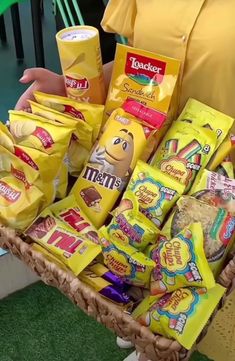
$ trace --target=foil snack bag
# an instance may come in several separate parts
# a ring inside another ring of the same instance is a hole
[[[165,57],[154,53],[120,44],[117,44],[113,70],[111,81],[106,101],[105,110],[105,116],[109,117],[113,110],[121,106],[128,99],[133,99],[140,102],[144,105],[158,110],[164,116],[166,116],[177,79],[180,67],[180,62],[177,60]]]

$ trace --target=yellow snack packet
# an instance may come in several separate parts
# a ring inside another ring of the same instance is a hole
[[[56,154],[62,159],[67,151],[70,141],[72,133],[74,130],[73,126],[66,125],[50,120],[44,118],[33,114],[22,111],[9,111],[9,123],[10,131],[15,140],[18,145],[26,146],[32,148],[40,150],[48,154]]]
[[[225,139],[228,134],[234,123],[234,119],[233,118],[218,111],[194,99],[190,98],[187,102],[183,110],[178,118],[178,121],[183,121],[191,124],[210,129],[215,132],[217,136],[217,140],[216,149],[218,148]]]
[[[98,136],[101,128],[103,118],[104,106],[97,104],[92,104],[85,102],[79,102],[69,98],[55,95],[48,94],[37,91],[33,93],[37,102],[43,105],[62,113],[67,114],[73,117],[78,120],[82,120],[92,128],[92,134],[93,134],[92,138],[94,143]]]
[[[155,262],[148,258],[142,253],[138,251],[133,247],[129,245],[126,245],[119,241],[120,240],[113,235],[111,239],[105,227],[102,227],[99,232],[100,232],[100,242],[104,258],[104,262],[109,269],[115,274],[124,280],[127,284],[135,285],[141,287],[149,287],[151,273],[156,264]]]
[[[164,173],[158,169],[154,168],[147,164],[139,160],[137,163],[128,185],[126,189],[133,193],[139,204],[139,208],[142,213],[154,223],[158,226],[160,226],[168,212],[174,205],[178,199],[184,192],[185,186],[176,180],[172,179],[168,174]]]
[[[166,293],[170,293],[182,287],[205,287],[208,289],[215,287],[215,281],[207,260],[205,254],[203,247],[204,237],[201,224],[199,223],[192,223],[171,240],[167,240],[159,241],[157,245],[148,246],[144,253],[150,258],[156,262],[156,266],[152,273],[150,287],[150,291],[151,295],[162,295]]]
[[[82,211],[78,203],[72,194],[64,199],[49,206],[49,208],[54,216],[60,220],[74,229],[85,238],[99,245],[99,236],[97,231],[91,222],[88,218]]]
[[[144,50],[131,47],[125,45],[117,44],[115,57],[111,81],[105,107],[105,117],[109,117],[113,110],[121,106],[128,99],[134,99],[149,107],[156,109],[164,114],[167,114],[179,72],[180,66],[180,62],[177,60],[163,56]]]
[[[151,162],[151,166],[158,168],[163,172],[166,173],[186,186],[185,193],[189,190],[193,183],[198,173],[205,168],[208,162],[212,156],[216,146],[217,139],[215,133],[207,128],[199,127],[193,124],[190,125],[184,122],[178,122],[180,121],[174,123],[165,136],[158,148]]]
[[[206,203],[217,207],[226,209],[230,213],[235,215],[235,180],[233,179],[227,178],[222,175],[218,173],[208,171],[205,168],[197,179],[190,191],[189,194],[198,199]]]
[[[215,276],[219,273],[228,252],[233,242],[235,234],[235,217],[224,209],[215,207],[205,203],[193,197],[187,196],[183,196],[178,200],[176,209],[173,212],[163,227],[162,231],[167,238],[173,238],[186,227],[191,223],[200,222],[202,225],[204,237],[204,248],[207,259],[212,270]]]
[[[121,192],[126,185],[135,166],[138,159],[143,152],[147,144],[148,139],[154,132],[153,124],[155,119],[150,119],[150,123],[146,123],[125,112],[120,108],[113,112],[105,126],[105,128],[84,169],[72,189],[72,192],[75,196],[82,209],[93,222],[97,228],[103,224],[109,212],[113,207]]]
[[[160,232],[153,222],[152,222],[142,214],[139,210],[139,204],[133,193],[130,191],[126,191],[120,204],[113,213],[113,218],[109,224],[106,229],[109,236],[112,240],[113,235],[116,239],[119,239],[121,243],[125,244],[129,244],[139,250],[143,250],[150,243],[155,243],[158,235]]]
[[[215,172],[224,176],[228,178],[234,179],[234,165],[230,157],[227,157],[215,170]]]
[[[6,149],[0,145],[0,219],[1,223],[20,231],[24,230],[33,220],[37,215],[41,208],[44,201],[44,195],[38,187],[37,185],[41,184],[39,176],[39,172],[35,170],[15,156]]]
[[[225,293],[226,289],[218,284],[216,286],[207,291],[205,288],[200,288],[192,287],[179,289],[170,294],[166,294],[162,298],[148,297],[134,310],[132,316],[145,327],[149,327],[153,333],[157,333],[166,337],[176,339],[185,349],[190,349],[196,341],[201,332],[207,323],[219,302]]]
[[[207,167],[208,170],[213,171],[226,159],[235,148],[235,136],[231,135],[228,135],[220,146],[217,150],[215,154],[212,158]]]
[[[36,243],[32,243],[31,245],[31,249],[34,251],[38,252],[44,255],[48,260],[49,261],[56,264],[61,268],[65,270],[68,270],[64,263],[58,259],[55,255],[50,252],[43,247]]]
[[[77,275],[101,252],[100,246],[86,240],[72,228],[53,216],[52,212],[47,207],[25,232],[25,235],[30,237],[35,242],[36,242],[46,249],[54,255]]]

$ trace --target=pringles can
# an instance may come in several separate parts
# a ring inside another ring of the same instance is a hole
[[[84,101],[99,104],[104,104],[106,95],[104,82],[101,51],[100,48],[100,42],[98,29],[90,26],[75,26],[73,27],[65,28],[57,33],[56,37],[61,65],[65,80],[65,84],[67,96],[78,101]]]

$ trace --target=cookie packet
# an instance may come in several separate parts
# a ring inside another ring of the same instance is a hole
[[[168,111],[180,68],[180,63],[178,60],[159,55],[148,51],[131,47],[125,45],[117,44],[112,76],[106,101],[105,108],[105,116],[109,117],[113,110],[121,106],[128,99],[132,99],[141,103],[145,106],[159,110],[165,118]]]
[[[83,282],[87,284],[92,288],[96,290],[99,294],[117,304],[121,306],[131,306],[131,300],[129,296],[124,292],[117,288],[111,283],[103,278],[99,276],[95,273],[89,268],[87,268],[81,272],[79,276],[79,279]]]
[[[155,118],[156,112],[149,111],[144,120],[138,119],[120,108],[114,111],[107,122],[100,138],[97,144],[93,150],[86,165],[72,189],[72,193],[74,194],[82,209],[94,223],[97,228],[104,224],[105,220],[112,209],[120,194],[127,184],[138,159],[143,153],[149,139],[155,131],[154,127],[157,121]]]
[[[216,207],[223,208],[229,212],[235,215],[235,180],[233,179],[227,178],[220,174],[215,172],[211,172],[205,169],[204,169],[200,175],[197,179],[190,191],[189,194],[198,199],[206,203]]]
[[[152,270],[155,266],[155,262],[148,258],[141,252],[138,251],[133,247],[129,245],[126,245],[119,241],[119,239],[114,236],[110,238],[104,226],[99,230],[100,236],[100,242],[104,259],[104,263],[110,270],[112,272],[121,278],[125,282],[128,284],[137,286],[142,287],[149,287],[150,278]]]
[[[154,156],[151,162],[151,166],[158,168],[163,172],[174,178],[186,186],[185,192],[187,192],[191,187],[198,173],[205,168],[212,156],[216,147],[217,141],[216,135],[212,130],[191,124],[190,125],[185,122],[178,121],[173,123],[173,124],[166,134]]]
[[[184,192],[185,186],[165,173],[156,168],[154,168],[140,160],[137,163],[127,187],[127,190],[133,193],[139,204],[140,211],[148,218],[159,227],[161,225],[170,209],[171,209],[179,198]]]
[[[211,269],[216,277],[219,273],[226,257],[234,241],[235,233],[235,217],[224,209],[215,207],[190,196],[182,196],[177,202],[177,206],[173,211],[171,215],[163,227],[162,231],[167,238],[173,238],[186,227],[191,223],[200,222],[203,228],[204,240],[204,250]]]
[[[226,289],[217,283],[216,286],[207,291],[206,288],[191,287],[178,289],[172,293],[167,294],[160,298],[151,296],[146,298],[134,311],[132,315],[140,324],[146,327],[149,327],[152,332],[159,334],[165,337],[177,340],[185,349],[191,349],[203,329],[225,293]]]
[[[183,121],[189,124],[196,125],[201,127],[210,129],[216,134],[217,138],[216,149],[223,143],[234,123],[234,119],[233,118],[218,111],[194,99],[190,98],[187,102],[183,110],[179,116],[177,121]]]
[[[101,128],[103,117],[104,107],[103,105],[86,103],[87,102],[78,102],[74,100],[69,98],[56,95],[48,94],[37,91],[34,93],[34,97],[38,103],[48,107],[62,113],[70,115],[76,119],[84,121],[87,124],[92,128],[92,135],[93,143],[95,142],[99,134]]]
[[[203,247],[204,239],[201,223],[192,223],[172,239],[160,241],[157,245],[150,245],[145,251],[145,255],[155,261],[156,265],[151,275],[150,294],[158,296],[173,292],[177,289],[184,287],[205,287],[208,289],[215,287],[215,281],[207,261]]]
[[[126,191],[118,207],[114,211],[112,220],[106,228],[108,234],[110,238],[115,237],[120,240],[121,243],[128,245],[128,244],[141,251],[150,243],[155,243],[160,232],[153,222],[152,222],[141,213],[139,209],[139,204],[133,193],[130,191]]]
[[[233,135],[228,135],[218,149],[212,158],[207,167],[207,169],[211,171],[215,171],[218,166],[226,159],[227,159],[235,148],[235,136]]]
[[[55,256],[69,268],[76,276],[80,273],[100,254],[101,250],[100,246],[90,241],[85,239],[77,232],[72,228],[54,216],[49,208],[45,208],[31,225],[24,233],[27,236],[34,242],[39,244]]]
[[[95,228],[91,222],[81,209],[78,203],[73,195],[71,195],[57,202],[50,205],[49,208],[53,215],[67,225],[71,227],[83,237],[86,239],[91,241],[99,245],[99,237],[98,232]]]
[[[2,224],[13,228],[18,231],[22,231],[30,224],[40,211],[45,201],[43,192],[38,188],[41,184],[40,175],[38,171],[32,168],[5,148],[0,145],[0,220]]]

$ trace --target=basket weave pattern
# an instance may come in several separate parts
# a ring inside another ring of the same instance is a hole
[[[64,270],[55,264],[48,261],[43,254],[34,251],[28,243],[16,235],[15,231],[4,227],[0,225],[0,247],[7,249],[14,255],[20,259],[39,275],[46,284],[53,286],[57,288],[88,315],[94,318],[116,334],[121,337],[132,342],[140,352],[152,361],[173,361],[186,360],[189,353],[178,342],[158,335],[154,335],[148,328],[142,326],[138,323],[128,314],[122,311],[116,306],[102,297],[88,286],[83,283],[68,270]],[[226,267],[220,276],[219,281],[222,285],[229,288],[235,278],[235,257]]]

